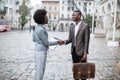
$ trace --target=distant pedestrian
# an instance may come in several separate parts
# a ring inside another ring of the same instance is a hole
[[[46,10],[42,9],[37,9],[39,10],[36,10],[33,17],[35,22],[39,25],[35,26],[35,30],[33,32],[33,40],[35,43],[35,80],[43,80],[44,73],[46,64],[47,52],[48,49],[50,45],[56,45],[60,42],[59,41],[55,41],[51,42],[48,41],[48,34],[45,28],[45,25],[43,25],[48,23],[48,19]]]
[[[55,33],[56,27],[56,26],[53,26],[53,30]]]
[[[35,26],[30,26],[29,31],[30,33],[34,31],[35,30]]]

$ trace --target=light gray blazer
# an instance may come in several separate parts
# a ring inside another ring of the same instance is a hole
[[[48,39],[48,35],[47,31],[44,27],[44,25],[40,24],[36,26],[34,31],[33,32],[33,42],[35,42],[35,50],[38,51],[45,51],[49,49],[49,46],[53,45],[57,45],[57,41],[49,42]]]

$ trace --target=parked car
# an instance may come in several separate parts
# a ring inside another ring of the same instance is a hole
[[[9,21],[4,19],[0,19],[0,31],[9,31],[10,29]]]

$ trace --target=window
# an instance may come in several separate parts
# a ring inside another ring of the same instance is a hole
[[[74,11],[74,6],[72,6],[72,11]]]
[[[13,13],[13,9],[11,8],[9,8],[9,14],[12,15]]]
[[[69,13],[68,15],[68,20],[69,18]]]
[[[12,4],[13,0],[9,1],[9,4],[13,5]]]
[[[49,19],[51,19],[51,15],[49,15]]]
[[[46,6],[44,6],[44,9],[46,9]]]
[[[89,12],[91,12],[91,9],[89,9]]]
[[[8,0],[6,0],[7,5],[8,4]]]
[[[70,0],[68,0],[68,4],[70,4]]]
[[[68,23],[66,23],[66,28],[68,25]]]
[[[64,4],[64,1],[62,1],[62,4]]]
[[[105,13],[105,10],[103,5],[102,9],[102,13]]]
[[[88,3],[84,2],[84,6],[88,5],[86,4]]]
[[[96,13],[98,13],[98,10],[96,8]]]
[[[88,4],[91,5],[91,2]]]
[[[15,1],[17,2],[14,4],[18,5],[19,3],[19,1]]]
[[[51,6],[50,5],[49,10],[51,10]]]
[[[56,16],[54,16],[54,19],[56,19]]]
[[[64,10],[64,6],[62,6],[62,10]]]
[[[6,7],[6,13],[8,13],[8,7]]]
[[[70,11],[70,6],[68,6],[68,11]]]
[[[56,10],[56,5],[54,9]]]
[[[62,20],[64,18],[64,14],[62,14]]]

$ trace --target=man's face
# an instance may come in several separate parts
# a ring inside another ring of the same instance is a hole
[[[79,13],[77,12],[73,12],[72,16],[72,20],[76,22],[76,21],[80,20],[80,16],[81,17]]]

